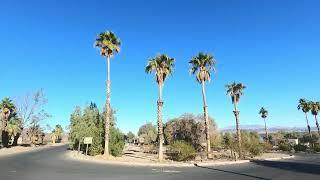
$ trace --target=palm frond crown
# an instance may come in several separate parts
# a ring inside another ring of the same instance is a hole
[[[158,84],[162,84],[169,75],[171,75],[174,67],[174,62],[175,62],[174,58],[172,58],[165,54],[158,54],[156,57],[149,59],[145,69],[145,72],[150,74],[150,73],[154,72],[156,76],[156,81]]]
[[[190,61],[189,60],[189,64],[191,64],[190,72],[193,74],[196,74],[197,81],[200,83],[204,82],[205,81],[210,81],[211,77],[211,71],[215,72],[215,68],[216,62],[214,56],[210,54],[204,53],[200,53],[196,56],[192,57]]]
[[[246,90],[246,86],[242,83],[238,83],[234,82],[233,83],[226,85],[227,92],[227,96],[228,94],[232,99],[232,103],[238,103],[240,99],[241,95],[243,95],[243,92],[245,88]]]
[[[112,57],[115,53],[119,53],[120,52],[120,48],[121,42],[119,38],[112,32],[111,31],[108,31],[100,33],[96,39],[95,44],[95,46],[99,48],[100,50],[101,55],[104,56]]]
[[[9,114],[17,110],[16,109],[16,108],[13,102],[10,98],[7,97],[3,99],[0,104],[0,110],[4,115]]]
[[[263,107],[262,107],[259,112],[259,114],[260,114],[262,118],[266,118],[268,115],[268,111]]]
[[[311,106],[310,102],[309,102],[306,100],[302,98],[299,100],[299,101],[297,109],[300,110],[301,110],[305,113],[307,113],[311,110]]]
[[[315,102],[311,101],[309,102],[310,106],[311,110],[310,108],[312,114],[315,116],[318,115],[318,114],[320,110],[320,102]]]

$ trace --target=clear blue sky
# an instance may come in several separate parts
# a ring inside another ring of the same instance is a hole
[[[201,51],[213,53],[217,60],[217,74],[206,87],[209,110],[209,114],[214,117],[220,127],[235,125],[230,98],[225,95],[225,84],[234,81],[241,81],[248,87],[239,105],[241,113],[241,124],[263,124],[258,113],[260,106],[265,106],[269,111],[268,125],[273,126],[305,126],[304,115],[296,110],[298,98],[303,97],[313,100],[320,100],[319,68],[320,64],[320,1],[266,0],[258,1],[254,0],[184,1],[130,1],[45,1],[3,0],[0,6],[0,64],[1,68],[0,85],[0,98],[7,96],[16,97],[43,87],[49,100],[46,110],[52,114],[53,118],[44,123],[68,125],[69,116],[76,104],[82,106],[91,101],[96,102],[101,109],[105,101],[106,61],[99,55],[99,51],[93,47],[96,35],[101,31],[112,30],[120,37],[123,45],[121,53],[114,58],[111,63],[112,96],[111,101],[117,112],[118,125],[125,133],[129,130],[137,131],[140,125],[148,121],[156,122],[156,110],[157,86],[153,76],[145,74],[144,69],[147,59],[159,53],[166,53],[176,59],[176,65],[173,75],[165,82],[164,93],[164,120],[175,117],[185,112],[202,113],[201,87],[188,72],[188,61],[192,56]],[[313,126],[314,120],[310,119]]]

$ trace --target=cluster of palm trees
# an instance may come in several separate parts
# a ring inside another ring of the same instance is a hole
[[[163,148],[164,138],[163,134],[162,111],[163,105],[162,94],[164,82],[168,76],[172,74],[175,60],[167,55],[165,54],[159,54],[153,58],[149,59],[145,69],[146,73],[155,73],[156,81],[158,85],[159,93],[157,103],[157,119],[159,143],[159,150],[158,157],[161,162],[163,159]],[[110,88],[111,84],[110,77],[110,60],[116,53],[120,52],[120,47],[121,43],[119,38],[111,31],[107,31],[99,34],[94,45],[100,49],[100,54],[107,59],[107,97],[105,114],[106,112],[105,135],[105,146],[104,155],[108,157],[109,153],[108,145],[109,141],[110,109]],[[205,83],[210,81],[212,72],[215,72],[215,66],[216,62],[213,55],[205,53],[200,53],[193,57],[192,57],[189,63],[191,66],[190,72],[196,76],[196,80],[201,84],[202,90],[205,129],[207,145],[207,154],[209,157],[210,147],[210,141],[208,113],[208,109],[205,91]],[[234,113],[236,120],[237,134],[237,138],[239,149],[239,155],[241,158],[241,140],[240,129],[239,112],[237,108],[241,96],[246,86],[241,83],[234,83],[226,85],[227,93],[231,98],[234,106]]]
[[[305,99],[301,98],[299,101],[297,109],[300,110],[304,113],[305,113],[306,123],[307,121],[307,126],[310,137],[312,137],[311,130],[309,123],[308,117],[308,113],[311,112],[311,113],[314,117],[316,125],[318,132],[319,136],[320,134],[319,124],[318,121],[317,116],[320,110],[320,102],[309,101]]]

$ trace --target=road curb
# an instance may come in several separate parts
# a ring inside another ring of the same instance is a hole
[[[228,165],[241,164],[245,163],[249,163],[251,161],[249,160],[241,160],[237,161],[232,161],[216,162],[207,162],[199,163],[195,163],[195,166],[215,166]]]
[[[295,155],[292,155],[283,157],[275,158],[271,158],[259,159],[255,159],[258,160],[272,161],[279,160],[291,159],[295,158]]]

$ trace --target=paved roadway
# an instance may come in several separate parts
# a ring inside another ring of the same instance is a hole
[[[213,180],[235,179],[240,180],[260,179],[264,180],[271,179],[306,180],[311,179],[320,180],[320,155],[298,155],[295,159],[283,161],[259,161],[243,164],[223,166],[207,167],[177,168],[134,167],[122,166],[118,166],[85,162],[81,162],[67,159],[64,155],[66,151],[67,146],[58,146],[36,152],[32,152],[16,155],[4,157],[0,157],[0,180],[101,180],[107,180],[111,179],[124,180],[164,180],[169,179],[198,180],[206,179]]]

